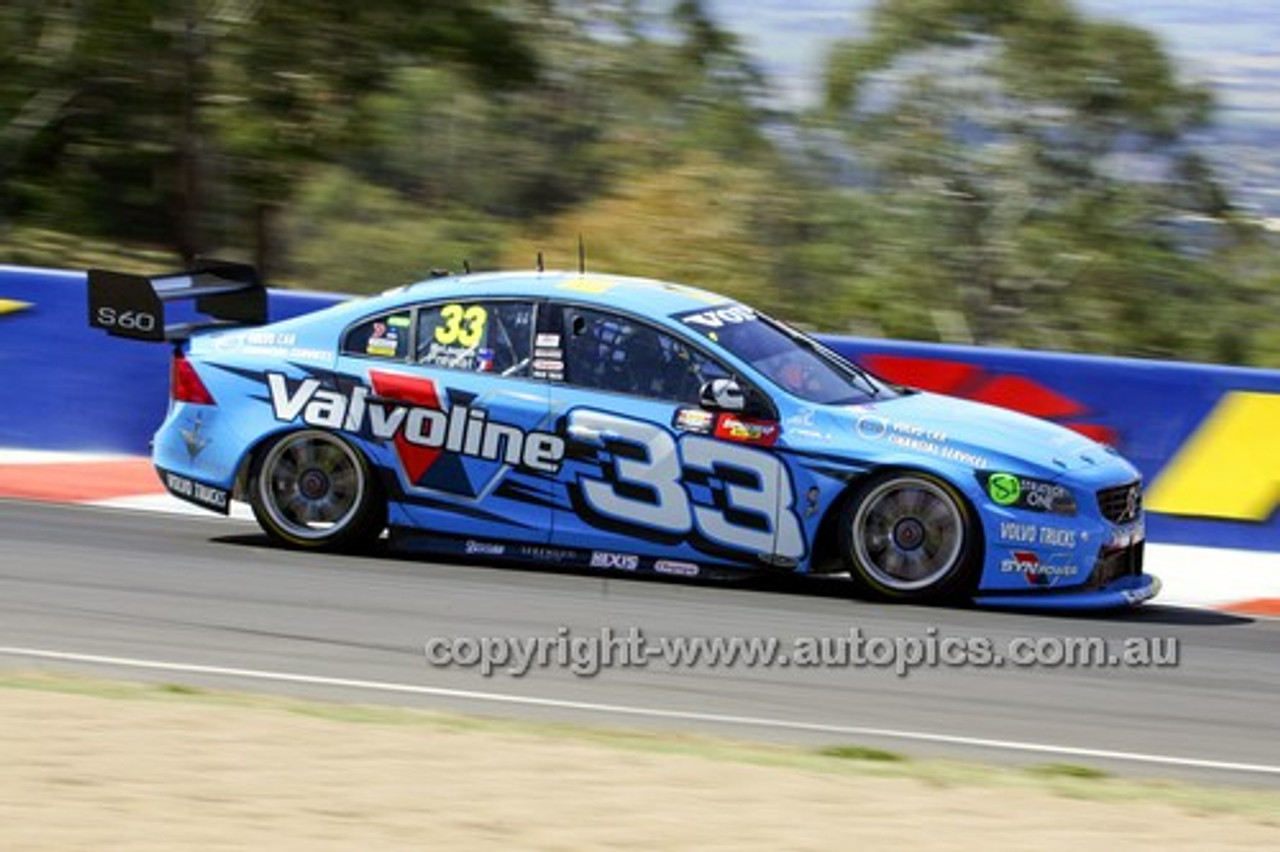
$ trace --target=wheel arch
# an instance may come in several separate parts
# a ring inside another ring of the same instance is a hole
[[[831,573],[844,570],[844,559],[840,544],[840,521],[854,500],[872,481],[899,475],[916,475],[935,480],[946,486],[971,521],[966,533],[972,538],[969,544],[969,557],[977,564],[971,568],[971,576],[966,583],[975,588],[981,577],[982,562],[986,552],[986,536],[981,514],[972,498],[954,477],[930,468],[906,462],[896,462],[870,468],[848,482],[829,503],[820,520],[814,536],[811,570],[815,573]]]
[[[261,435],[246,449],[238,463],[234,493],[250,504],[259,523],[269,535],[294,547],[302,546],[312,548],[311,544],[280,534],[274,534],[267,527],[261,514],[257,496],[252,493],[255,473],[274,447],[291,436],[312,432],[345,446],[364,470],[366,498],[363,515],[358,515],[355,520],[354,532],[341,534],[331,542],[317,543],[313,549],[347,551],[361,549],[378,537],[388,523],[391,503],[384,478],[385,472],[361,443],[340,430],[319,428],[302,424],[289,424]]]
[[[284,424],[278,428],[261,433],[246,447],[237,463],[235,476],[233,482],[233,499],[245,501],[249,496],[249,478],[255,463],[264,449],[288,433],[301,431],[312,427],[300,423]],[[357,447],[362,454],[363,450]]]

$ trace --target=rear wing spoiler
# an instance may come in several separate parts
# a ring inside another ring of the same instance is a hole
[[[208,261],[191,270],[149,277],[141,275],[94,269],[88,271],[88,318],[90,327],[103,329],[111,335],[152,342],[180,341],[203,329],[264,324],[268,318],[266,293],[253,266],[233,262]],[[195,311],[208,318],[176,323],[166,321],[166,305],[171,302],[195,300]]]

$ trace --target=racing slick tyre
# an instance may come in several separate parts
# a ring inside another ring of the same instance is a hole
[[[364,456],[347,442],[333,434],[319,430],[304,430],[287,433],[273,441],[256,454],[249,481],[250,504],[260,526],[273,540],[293,547],[316,550],[349,551],[367,547],[379,537],[386,525],[386,504]]]
[[[913,471],[899,471],[873,477],[853,494],[843,507],[839,523],[839,549],[853,578],[876,595],[890,599],[915,602],[941,602],[971,590],[981,550],[981,534],[970,506],[950,485],[935,476]]]

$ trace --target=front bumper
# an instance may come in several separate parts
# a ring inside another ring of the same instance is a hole
[[[1155,597],[1161,589],[1160,579],[1148,574],[1129,574],[1094,588],[1071,588],[1034,594],[984,593],[974,596],[973,600],[978,606],[1029,610],[1082,611],[1115,609],[1137,606]]]

